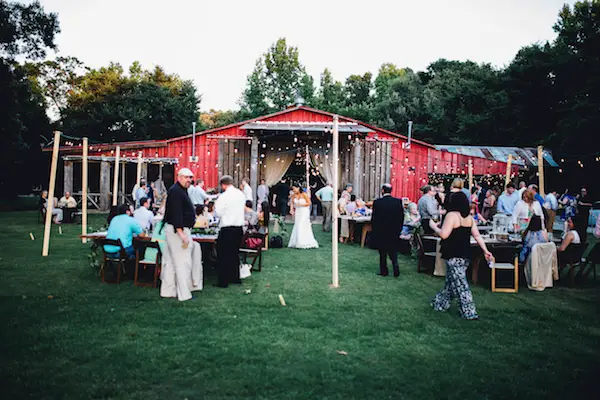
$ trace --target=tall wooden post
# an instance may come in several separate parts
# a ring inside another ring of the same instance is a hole
[[[47,203],[46,216],[44,234],[42,253],[42,256],[48,256],[49,244],[51,230],[52,214],[54,206],[55,188],[57,168],[60,140],[60,131],[54,131],[54,140],[52,157],[51,162],[51,167]]]
[[[250,187],[252,188],[252,192],[254,197],[253,202],[257,198],[258,178],[258,148],[259,142],[257,137],[252,137],[251,142],[251,148],[250,171]],[[258,207],[257,203],[254,208]]]
[[[68,160],[64,160],[64,171],[63,182],[64,180],[63,189],[63,193],[67,192],[72,193],[73,191],[73,161]]]
[[[99,183],[100,191],[100,201],[99,203],[101,210],[106,211],[110,209],[110,200],[109,196],[110,190],[110,164],[108,161],[102,160],[100,164],[100,185]]]
[[[121,166],[121,179],[120,177],[121,185],[121,203],[124,204],[126,203],[126,170],[127,162],[123,162]]]
[[[543,150],[543,146],[539,146],[537,147],[538,153],[538,161],[539,189],[539,194],[543,197],[545,197],[544,178],[544,165]]]
[[[88,182],[88,138],[83,138],[82,150],[82,202],[81,206],[82,212],[82,235],[87,234],[87,204]],[[82,243],[86,243],[88,239],[82,238]]]
[[[336,288],[339,287],[338,260],[338,185],[339,187],[338,178],[339,148],[339,119],[337,115],[334,115],[333,120],[333,135],[332,139],[333,143],[333,149],[332,153],[333,157],[332,169],[333,189],[332,214],[332,287]]]
[[[139,152],[138,154],[137,173],[136,181],[136,185],[139,189],[140,184],[142,169],[142,152]]]
[[[354,190],[357,196],[362,196],[362,198],[365,198],[365,193],[362,192],[362,184],[363,180],[362,178],[361,155],[361,149],[362,145],[360,141],[357,139],[354,146],[354,177],[353,182],[354,186]]]
[[[510,181],[511,177],[512,163],[512,154],[509,154],[508,156],[506,172],[505,183],[505,189],[506,187]]]
[[[306,177],[307,193],[309,197],[311,196],[310,181],[310,162],[309,147],[310,146],[306,145],[305,166],[306,171],[305,172]]]
[[[472,191],[473,185],[473,163],[472,159],[469,159],[468,162],[468,179],[469,191]]]
[[[115,206],[118,204],[118,189],[119,173],[120,167],[119,169],[120,155],[120,146],[116,146],[115,157],[115,163],[113,177],[113,190],[112,205]]]

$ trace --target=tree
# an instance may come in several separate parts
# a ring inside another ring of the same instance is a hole
[[[328,69],[325,69],[320,78],[320,86],[318,92],[316,103],[320,109],[334,113],[339,113],[345,104],[343,85],[339,81],[335,81],[331,73]]]
[[[217,128],[231,124],[242,120],[239,112],[234,111],[230,110],[217,110],[211,109],[207,112],[201,112],[199,117],[198,124],[198,131]]]
[[[383,63],[380,67],[376,78],[374,84],[377,96],[384,95],[387,91],[391,82],[405,75],[409,70],[402,68],[398,68],[395,64],[389,63]]]
[[[47,49],[55,49],[54,40],[55,34],[60,31],[56,14],[46,14],[38,2],[27,5],[0,0],[0,108],[2,115],[0,122],[0,172],[0,195],[10,196],[20,192],[29,192],[33,184],[39,184],[44,178],[44,174],[40,172],[43,161],[40,145],[40,135],[49,134],[51,130],[46,114],[44,97],[35,82],[29,79],[28,70],[17,62],[17,57],[26,61],[37,60],[45,56]],[[19,171],[13,174],[9,171]]]
[[[268,51],[257,60],[253,71],[247,80],[247,85],[241,99],[240,104],[244,114],[250,116],[256,116],[273,111],[281,110],[294,103],[298,95],[306,96],[314,92],[314,88],[311,84],[311,78],[307,78],[304,66],[300,63],[298,49],[292,46],[288,46],[285,38],[281,38],[272,45]]]
[[[64,131],[74,136],[80,136],[84,130],[90,138],[102,141],[116,141],[154,139],[177,136],[189,130],[192,122],[198,120],[200,97],[191,81],[182,81],[177,75],[166,73],[159,65],[151,71],[142,70],[138,63],[133,63],[129,70],[131,75],[125,75],[122,65],[112,63],[107,67],[90,70],[78,80],[74,90],[69,93],[67,100],[67,106],[62,114]]]

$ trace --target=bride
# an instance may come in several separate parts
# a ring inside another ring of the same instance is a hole
[[[310,219],[310,207],[311,203],[310,198],[307,194],[303,192],[299,184],[293,184],[293,194],[291,199],[292,211],[295,220],[293,229],[288,246],[291,248],[300,248],[304,249],[313,248],[319,248],[318,244],[314,237]]]

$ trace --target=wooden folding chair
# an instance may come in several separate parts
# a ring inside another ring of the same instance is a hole
[[[510,262],[493,262],[491,274],[491,292],[512,293],[517,293],[519,286],[519,254],[522,247],[502,247],[497,246],[493,248],[495,252],[509,251],[513,257],[512,263]],[[497,273],[500,270],[508,271],[512,270],[514,275],[513,281],[514,283],[513,287],[509,288],[500,288],[496,287]]]
[[[98,239],[98,243],[103,253],[103,260],[101,268],[101,278],[103,283],[114,283],[119,284],[121,279],[121,274],[125,272],[125,265],[128,259],[126,252],[119,238],[116,240],[112,239],[102,238]],[[116,265],[116,277],[114,281],[106,281],[105,277],[105,273],[108,265]],[[116,257],[111,257],[104,249],[104,245],[113,245],[119,247],[119,250]]]
[[[585,263],[582,262],[582,257],[584,252],[586,248],[586,244],[570,244],[567,249],[563,252],[559,252],[559,277],[566,269],[568,277],[568,285],[572,287],[575,283],[575,274],[577,269],[581,267],[582,271],[585,267]]]
[[[248,263],[248,257],[251,261],[252,271],[262,272],[262,251],[265,244],[266,237],[266,233],[260,232],[248,232],[243,235],[239,250],[240,258],[243,263]],[[246,238],[256,238],[261,240],[261,243],[254,248],[250,248],[246,247]],[[256,269],[256,264],[258,261],[258,266]]]
[[[417,242],[418,250],[418,261],[417,272],[427,272],[429,268],[425,267],[426,260],[433,259],[433,264],[435,267],[435,262],[437,255],[437,251],[426,251],[423,239],[421,235],[415,232],[414,236],[415,236]]]
[[[161,268],[162,258],[162,254],[158,242],[155,241],[137,240],[134,241],[134,245],[136,256],[134,279],[134,285],[141,287],[151,287],[156,288]],[[153,271],[153,282],[139,282],[139,269],[141,264],[144,271],[150,266],[154,266]],[[147,260],[140,258],[148,248],[157,249],[156,260]]]

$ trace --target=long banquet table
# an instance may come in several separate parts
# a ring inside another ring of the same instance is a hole
[[[212,235],[198,234],[192,234],[192,238],[195,242],[202,243],[215,243],[217,239],[218,235],[216,234]],[[107,233],[105,230],[101,232],[97,232],[89,233],[84,235],[80,235],[79,234],[80,238],[84,238],[94,240],[105,238]],[[134,237],[134,240],[139,240],[152,241],[152,234],[148,235],[143,237],[137,236]]]
[[[339,215],[339,219],[342,220],[353,221],[351,222],[362,224],[361,233],[361,247],[364,247],[365,242],[366,238],[368,232],[372,231],[371,216],[365,216],[355,217],[347,215]]]

